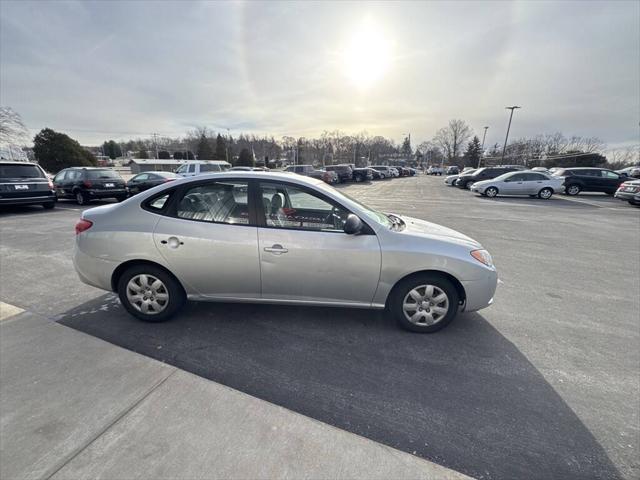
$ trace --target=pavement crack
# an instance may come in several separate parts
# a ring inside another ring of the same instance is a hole
[[[86,444],[80,447],[73,452],[55,468],[53,472],[42,477],[44,479],[49,480],[65,467],[68,464],[89,447],[97,440],[101,437],[122,419],[132,411],[161,386],[172,376],[179,370],[174,368],[169,374],[147,390],[140,398],[124,409],[110,422],[93,436],[89,440]]]

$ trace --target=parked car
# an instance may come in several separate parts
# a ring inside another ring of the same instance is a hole
[[[228,162],[224,161],[204,160],[193,160],[180,166],[176,171],[177,174],[183,177],[191,177],[206,173],[221,172],[228,170],[231,166]]]
[[[640,166],[632,166],[619,170],[614,171],[620,175],[621,175],[633,178],[640,178]]]
[[[414,176],[418,174],[418,170],[412,167],[410,167],[408,168],[410,176]]]
[[[447,166],[446,173],[448,175],[455,175],[459,174],[459,168],[456,166],[449,166],[448,168]]]
[[[75,199],[79,205],[85,205],[95,199],[115,198],[119,202],[127,199],[128,193],[125,182],[118,172],[110,168],[92,167],[72,167],[60,171],[55,176],[53,181],[57,198]]]
[[[339,179],[337,173],[334,171],[328,171],[320,169],[316,169],[311,165],[296,165],[294,166],[290,166],[285,169],[286,172],[289,172],[318,179],[330,184],[338,183]]]
[[[380,173],[381,179],[392,178],[394,176],[391,170],[391,167],[387,166],[375,165],[370,168],[372,168],[376,170]]]
[[[50,209],[54,208],[57,200],[53,184],[44,171],[38,164],[26,162],[3,161],[0,162],[0,206],[9,205],[31,205],[36,204],[41,205],[46,209]]]
[[[141,192],[162,184],[181,178],[178,174],[172,172],[156,171],[151,172],[143,172],[133,177],[127,182],[127,186],[130,195],[135,195]]]
[[[264,171],[268,170],[263,167],[259,167],[239,166],[235,166],[237,167],[232,167],[227,170],[230,171]]]
[[[404,176],[405,177],[407,176],[411,176],[411,170],[410,168],[401,166],[402,167],[397,167],[400,173],[400,176]]]
[[[461,174],[456,174],[458,175],[451,175],[446,177],[445,180],[445,184],[449,186],[455,186],[457,182],[457,181]],[[471,169],[467,170],[462,174],[471,175],[476,171],[474,169]]]
[[[400,173],[397,167],[389,167],[390,172],[392,173],[392,177],[399,177],[400,175]]]
[[[552,171],[551,173],[550,170],[544,167],[534,167],[530,170],[533,171],[543,173],[548,175],[552,175]]]
[[[373,174],[374,170],[370,168],[365,167],[363,168],[353,168],[352,171],[353,181],[358,182],[362,182],[371,181],[374,175]]]
[[[640,206],[640,180],[633,180],[631,181],[627,181],[620,185],[615,194],[615,198],[627,201],[632,205]]]
[[[428,168],[427,173],[429,175],[443,175],[444,173],[444,169],[440,166],[433,165]]]
[[[474,182],[493,179],[505,173],[523,169],[522,167],[512,166],[501,166],[499,167],[482,167],[472,172],[474,173],[467,172],[460,175],[456,182],[456,187],[470,189]]]
[[[332,171],[336,173],[338,178],[338,182],[342,183],[343,182],[349,182],[353,180],[353,173],[352,168],[348,165],[330,165],[323,168],[327,171]]]
[[[564,180],[564,193],[572,196],[577,195],[581,192],[603,192],[612,195],[616,192],[618,187],[628,178],[610,170],[601,168],[579,167],[574,168],[565,168],[555,171],[553,175]]]
[[[314,179],[280,173],[234,172],[177,181],[140,194],[138,200],[86,210],[76,226],[74,264],[81,281],[98,288],[116,291],[125,309],[136,318],[153,322],[165,320],[178,312],[186,299],[233,302],[240,301],[387,309],[401,327],[417,332],[435,332],[450,323],[459,311],[475,311],[491,305],[496,287],[497,274],[490,255],[478,242],[454,230],[422,220],[379,212],[345,196],[337,190]]]
[[[530,171],[513,171],[499,176],[493,179],[475,182],[470,189],[473,192],[492,198],[499,195],[503,196],[516,195],[527,195],[544,199],[550,199],[554,193],[562,190],[563,186],[563,180],[540,172]]]
[[[380,180],[384,178],[381,172],[371,167],[367,167],[367,168],[370,172],[373,180]]]

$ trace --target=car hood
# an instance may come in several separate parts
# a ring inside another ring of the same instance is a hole
[[[473,249],[482,248],[481,244],[475,240],[453,229],[434,223],[410,217],[397,215],[405,222],[406,226],[404,233],[417,236],[430,237],[440,237],[447,240],[452,240],[458,243],[466,245]]]
[[[478,186],[481,187],[489,184],[493,182],[493,180],[484,180],[482,181],[478,181],[473,184],[474,186]]]

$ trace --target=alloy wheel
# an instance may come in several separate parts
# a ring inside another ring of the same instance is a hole
[[[150,274],[139,274],[132,277],[127,284],[126,291],[127,300],[135,309],[144,314],[153,315],[160,313],[166,308],[169,302],[169,293],[167,288],[162,281]]]
[[[486,189],[485,193],[487,196],[488,197],[492,198],[497,196],[498,192],[498,190],[494,187],[488,187],[490,188]]]
[[[449,310],[449,299],[443,289],[433,285],[419,285],[410,290],[404,298],[402,307],[405,317],[412,323],[419,326],[429,326],[437,324],[444,319]]]

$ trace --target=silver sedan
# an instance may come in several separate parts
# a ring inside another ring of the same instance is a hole
[[[527,195],[544,199],[549,199],[554,193],[563,191],[563,179],[554,177],[540,172],[528,171],[514,171],[502,175],[490,180],[481,181],[474,183],[471,187],[471,191],[491,198],[501,195]]]
[[[434,332],[444,327],[461,311],[476,311],[492,304],[497,282],[497,274],[490,255],[478,242],[454,230],[425,221],[394,214],[384,214],[364,205],[320,181],[307,177],[265,172],[227,172],[179,180],[146,191],[121,203],[86,209],[76,227],[74,264],[81,280],[96,287],[117,292],[125,309],[140,320],[162,321],[176,314],[186,299],[231,302],[252,302],[387,309],[401,326],[416,332]]]

